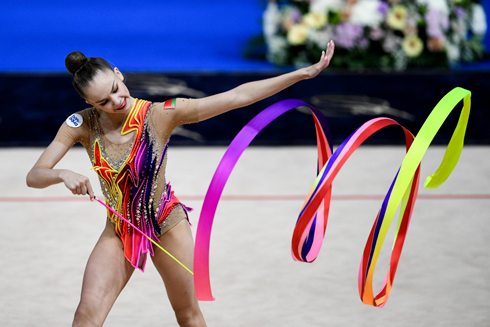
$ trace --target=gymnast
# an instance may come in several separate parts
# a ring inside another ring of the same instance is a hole
[[[88,58],[80,52],[72,52],[66,57],[65,64],[72,77],[73,86],[90,107],[69,116],[60,128],[57,134],[27,175],[27,186],[37,188],[43,188],[62,182],[74,195],[89,195],[91,202],[96,198],[88,177],[70,170],[53,168],[77,141],[84,146],[99,177],[101,188],[107,204],[181,261],[186,266],[192,269],[194,244],[187,216],[188,208],[180,202],[165,179],[166,152],[172,131],[181,124],[194,123],[208,119],[236,108],[241,108],[273,95],[301,80],[313,78],[328,66],[334,52],[334,44],[331,40],[318,63],[275,77],[243,84],[229,91],[199,99],[174,98],[159,104],[133,98],[124,83],[124,76],[118,68],[114,68],[102,58],[92,57]],[[154,248],[151,242],[118,216],[108,210],[106,225],[88,260],[83,280],[80,301],[74,316],[73,326],[102,326],[112,306],[130,278],[135,268],[144,270],[148,252],[163,281],[179,326],[205,326],[205,322],[195,295],[193,277],[164,252]]]

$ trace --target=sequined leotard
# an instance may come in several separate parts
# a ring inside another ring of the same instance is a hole
[[[61,127],[55,140],[70,145],[79,142],[84,145],[91,159],[93,166],[99,177],[102,190],[108,204],[119,213],[130,221],[151,238],[158,242],[159,237],[187,216],[188,208],[179,201],[165,179],[168,143],[171,132],[178,124],[197,122],[197,100],[188,100],[191,107],[176,110],[175,99],[160,103],[153,103],[135,98],[135,102],[121,130],[121,135],[133,133],[131,140],[122,144],[111,143],[105,136],[99,121],[99,114],[95,108],[86,109],[70,117]],[[150,241],[114,214],[108,211],[108,218],[114,223],[116,232],[124,244],[124,254],[134,267],[144,270],[147,252],[153,255],[153,248]],[[78,119],[83,122],[77,126],[71,125],[69,119]]]

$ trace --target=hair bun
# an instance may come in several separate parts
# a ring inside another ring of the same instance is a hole
[[[65,61],[65,65],[67,69],[70,73],[75,74],[87,61],[88,60],[86,56],[82,53],[78,51],[73,51],[75,52],[71,52],[66,58]]]

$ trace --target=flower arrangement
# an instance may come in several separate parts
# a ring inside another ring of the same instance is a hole
[[[487,28],[485,14],[482,6],[475,0],[295,0],[291,1],[269,1],[263,20],[264,40],[267,46],[266,57],[273,64],[302,66],[316,62],[320,53],[331,39],[336,42],[336,54],[331,63],[332,67],[356,69],[370,68],[403,70],[409,67],[447,67],[460,62],[475,62],[483,56],[485,50],[482,41]]]

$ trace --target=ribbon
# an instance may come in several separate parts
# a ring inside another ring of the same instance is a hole
[[[363,303],[379,307],[383,307],[389,296],[417,195],[420,175],[420,162],[432,140],[449,114],[463,98],[464,104],[457,126],[449,143],[442,163],[435,173],[427,178],[425,186],[429,188],[436,188],[446,180],[456,165],[462,149],[470,108],[470,92],[461,88],[455,88],[438,103],[425,122],[415,138],[408,130],[390,118],[375,118],[365,123],[345,140],[333,154],[329,129],[324,117],[317,109],[299,100],[285,100],[272,105],[260,113],[242,129],[232,142],[223,157],[213,177],[205,197],[196,235],[194,265],[195,273],[194,277],[197,298],[202,301],[214,300],[211,290],[209,274],[209,250],[211,230],[218,202],[229,176],[240,156],[253,139],[265,126],[284,113],[299,106],[308,106],[313,115],[316,129],[318,154],[318,167],[322,167],[306,199],[293,232],[292,243],[292,256],[296,261],[311,262],[315,260],[321,248],[326,229],[331,192],[331,185],[336,175],[350,155],[370,136],[385,127],[392,125],[400,126],[404,134],[407,153],[388,191],[368,238],[360,265],[359,278],[359,293]],[[373,273],[379,254],[388,230],[396,211],[401,206],[392,252],[389,270],[380,292],[375,297],[372,288]]]

